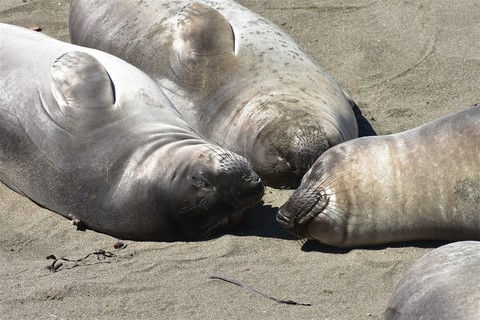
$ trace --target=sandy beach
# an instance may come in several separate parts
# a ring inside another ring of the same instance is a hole
[[[314,242],[303,242],[293,238],[275,222],[275,212],[288,198],[292,191],[267,190],[262,204],[249,211],[238,228],[229,234],[208,241],[167,243],[124,241],[126,248],[113,248],[118,239],[88,230],[79,232],[68,220],[37,205],[0,184],[0,319],[320,319],[381,319],[391,292],[405,270],[419,257],[442,244],[438,242],[410,243],[347,250],[334,248]],[[480,102],[480,19],[480,2],[465,0],[432,0],[426,1],[374,0],[280,0],[270,1],[242,0],[238,1],[282,27],[322,66],[334,77],[356,102],[361,113],[360,125],[361,135],[397,133]],[[32,28],[41,28],[43,33],[68,42],[68,0],[1,0],[0,5],[0,22]],[[305,305],[282,304],[247,288],[212,278],[216,276],[232,278],[273,298],[293,301]],[[55,263],[56,273],[50,270],[53,260],[49,258],[64,258]]]

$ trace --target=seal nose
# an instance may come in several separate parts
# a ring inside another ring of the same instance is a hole
[[[297,181],[301,180],[303,176],[310,168],[322,153],[323,153],[331,147],[325,136],[324,132],[320,125],[316,124],[303,124],[289,128],[283,138],[285,141],[279,141],[280,146],[277,150],[281,156],[285,159],[290,166]]]
[[[328,203],[328,199],[319,191],[315,188],[309,187],[311,188],[302,188],[295,191],[290,198],[278,211],[276,217],[277,222],[289,231],[298,236],[306,236],[306,226],[312,219],[323,211]]]
[[[296,236],[302,238],[307,236],[306,228],[306,224],[302,224],[298,223],[296,215],[294,209],[290,210],[283,205],[277,212],[276,221],[290,233]]]
[[[303,176],[315,162],[321,154],[331,147],[331,146],[325,135],[322,124],[306,119],[303,117],[288,123],[286,130],[278,130],[279,126],[285,127],[284,123],[279,124],[277,123],[265,127],[262,132],[260,141],[269,141],[271,146],[266,157],[257,161],[264,164],[256,168],[266,184],[275,188],[296,188],[299,186]]]
[[[239,155],[231,153],[222,157],[222,166],[224,169],[225,179],[221,180],[217,180],[218,184],[217,187],[219,188],[226,199],[230,199],[230,205],[236,208],[248,208],[257,204],[263,196],[264,192],[264,186],[262,181],[252,167],[249,161]]]
[[[281,224],[284,228],[288,230],[293,229],[295,224],[293,215],[287,211],[286,211],[283,207],[278,210],[276,217],[277,222]]]
[[[256,202],[260,201],[263,196],[264,192],[264,185],[259,176],[252,172],[252,175],[242,177],[243,182],[244,182],[240,189],[239,193],[242,199],[250,199]]]

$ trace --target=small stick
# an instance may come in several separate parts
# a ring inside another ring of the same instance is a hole
[[[311,304],[307,303],[300,303],[290,300],[285,300],[279,299],[264,293],[252,287],[237,280],[228,277],[222,276],[210,276],[209,279],[221,280],[241,287],[261,295],[278,303],[283,304],[294,305],[307,306],[311,306]]]

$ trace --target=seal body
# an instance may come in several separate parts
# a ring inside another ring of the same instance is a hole
[[[79,220],[85,227],[124,239],[149,240],[176,240],[195,239],[208,235],[219,226],[234,223],[245,209],[256,204],[263,196],[263,185],[247,160],[240,156],[200,139],[181,117],[155,83],[141,71],[122,60],[105,53],[61,42],[38,33],[10,25],[0,24],[1,45],[0,50],[0,165],[0,181],[39,204],[66,217]]]
[[[305,176],[300,186],[277,214],[277,220],[288,229],[299,236],[320,241],[333,246],[350,247],[406,241],[429,240],[480,240],[480,106],[475,106],[402,133],[385,136],[359,138],[334,147],[323,154]]]
[[[122,58],[143,70],[156,80],[192,127],[203,137],[248,158],[266,184],[275,187],[296,187],[304,174],[320,154],[332,146],[358,136],[357,124],[350,100],[333,78],[320,67],[287,35],[277,26],[233,1],[198,1],[191,3],[183,1],[133,0],[73,0],[70,4],[70,35],[73,43],[106,51]]]
[[[430,252],[415,262],[398,283],[391,296],[385,314],[385,320],[419,319],[432,320],[448,320],[452,319],[467,320],[472,320],[480,318],[480,241],[464,241],[445,245]]]

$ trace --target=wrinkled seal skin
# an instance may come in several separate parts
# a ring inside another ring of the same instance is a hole
[[[365,137],[346,142],[327,151],[319,158],[303,179],[301,185],[277,213],[277,221],[296,235],[334,246],[352,247],[408,241],[429,240],[480,240],[480,106],[476,105],[466,110],[439,119],[406,132],[385,136]]]
[[[68,44],[22,28],[0,24],[0,35],[2,42],[0,49],[0,156],[0,181],[39,204],[66,217],[78,219],[85,227],[123,239],[171,241],[195,239],[206,236],[221,226],[226,226],[237,221],[242,211],[256,204],[263,196],[263,185],[246,159],[200,139],[179,115],[153,80],[137,69],[124,61],[105,53]]]
[[[330,75],[320,67],[286,34],[277,26],[233,1],[189,1],[127,0],[71,0],[70,5],[70,35],[73,43],[106,51],[122,58],[143,70],[159,83],[190,125],[203,137],[248,158],[253,164],[265,184],[278,188],[297,187],[302,177],[319,155],[332,146],[358,136],[357,124],[352,108],[353,103]]]
[[[391,295],[385,314],[385,320],[405,320],[414,319],[437,320],[449,320],[453,319],[464,320],[474,320],[480,318],[480,241],[465,241],[445,245],[430,252],[421,258],[404,274]]]

